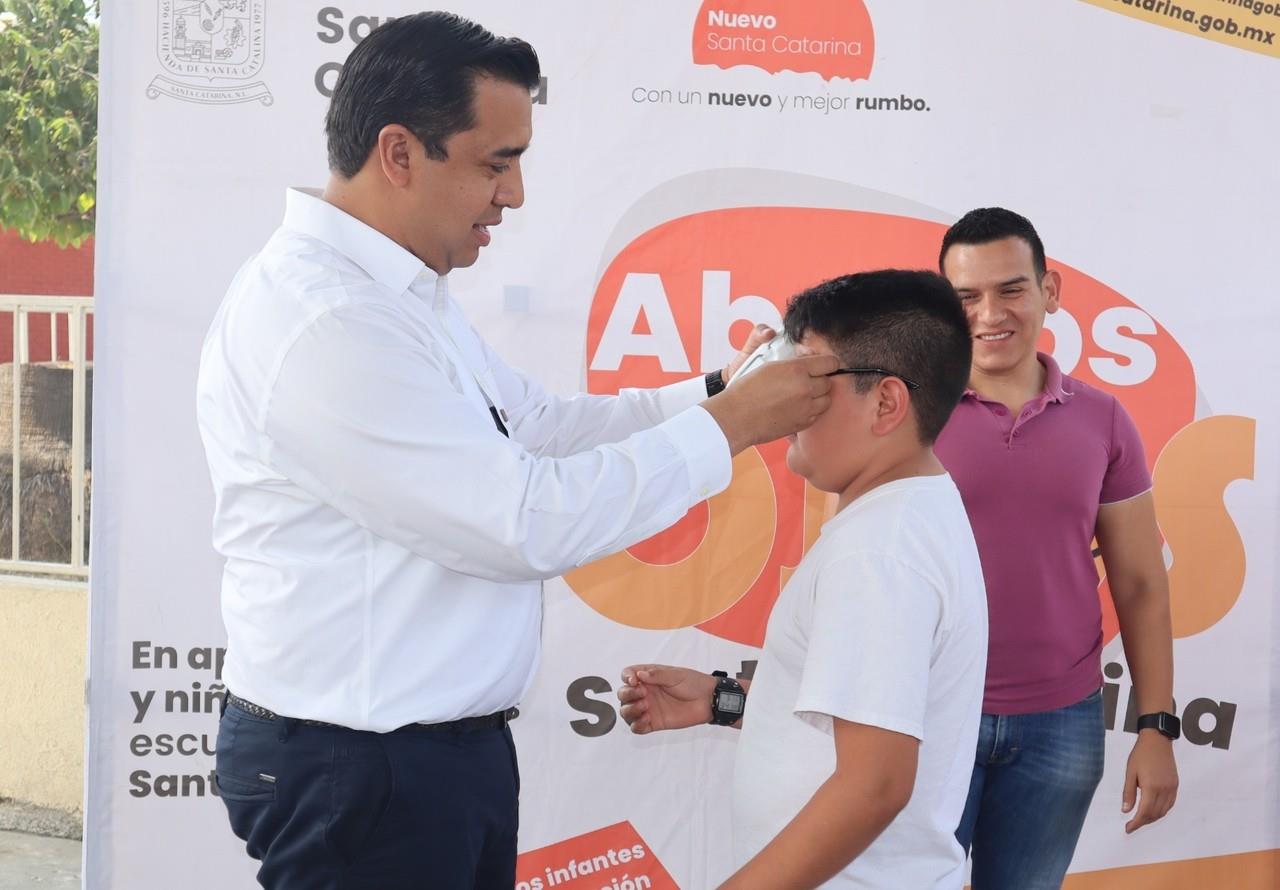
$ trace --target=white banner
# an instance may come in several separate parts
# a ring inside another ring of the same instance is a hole
[[[1112,616],[1107,619],[1108,766],[1072,868],[1069,888],[1273,888],[1280,885],[1280,597],[1278,593],[1280,304],[1275,272],[1280,226],[1280,67],[1276,5],[1246,0],[1043,0],[1039,3],[751,0],[664,3],[459,0],[454,10],[535,45],[545,69],[526,168],[526,198],[474,267],[451,275],[455,297],[498,351],[558,392],[656,384],[720,366],[749,321],[774,319],[795,290],[835,274],[882,266],[933,267],[944,226],[974,206],[1006,205],[1034,220],[1064,281],[1063,307],[1045,340],[1065,370],[1119,396],[1139,423],[1153,467],[1174,600],[1177,705],[1186,733],[1176,747],[1182,783],[1177,806],[1165,820],[1126,837],[1120,807],[1131,686]],[[255,869],[230,831],[210,782],[221,680],[220,563],[210,545],[211,490],[193,418],[199,343],[234,271],[280,222],[285,186],[324,184],[326,95],[347,52],[381,19],[418,10],[399,0],[332,5],[241,0],[106,3],[102,31],[90,713],[85,886],[95,889],[250,887]],[[633,738],[617,718],[613,688],[625,663],[659,661],[751,671],[773,598],[816,530],[805,492],[772,445],[741,456],[722,510],[701,508],[659,538],[546,586],[545,659],[515,729],[523,774],[520,888],[711,887],[728,873],[728,805],[734,734],[704,729],[666,737]]]

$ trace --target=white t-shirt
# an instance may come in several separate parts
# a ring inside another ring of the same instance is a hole
[[[913,890],[960,890],[965,856],[954,836],[967,797],[979,724],[986,661],[987,619],[984,582],[972,532],[958,491],[948,474],[895,480],[862,495],[826,523],[819,538],[780,595],[770,618],[763,651],[750,690],[735,766],[733,810],[733,846],[738,867],[754,856],[792,820],[836,768],[832,717],[910,735],[921,741],[914,791],[909,803],[862,855],[824,886]]]

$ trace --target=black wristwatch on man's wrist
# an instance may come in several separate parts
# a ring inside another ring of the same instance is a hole
[[[1181,735],[1179,718],[1170,712],[1157,712],[1139,716],[1136,722],[1136,729],[1140,731],[1146,729],[1154,729],[1170,740],[1177,740]]]
[[[718,679],[711,701],[711,718],[709,722],[714,725],[731,726],[742,718],[745,708],[746,692],[738,681],[729,677],[725,671],[713,671],[712,676]]]
[[[716,370],[705,375],[705,383],[708,397],[714,396],[723,391],[726,387],[726,383],[723,378],[723,374],[722,370]]]

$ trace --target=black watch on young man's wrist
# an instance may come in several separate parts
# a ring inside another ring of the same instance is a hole
[[[1171,740],[1177,740],[1180,736],[1180,719],[1170,712],[1157,712],[1139,716],[1136,723],[1136,729],[1140,731],[1146,729],[1155,729],[1162,735]]]
[[[712,676],[717,678],[717,684],[712,696],[710,723],[715,725],[730,726],[742,718],[745,708],[746,692],[738,681],[729,677],[725,671],[713,671]]]

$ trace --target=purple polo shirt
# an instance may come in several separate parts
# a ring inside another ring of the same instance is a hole
[[[1047,370],[1045,389],[1015,416],[1003,405],[967,390],[935,445],[935,452],[958,486],[971,522],[986,581],[989,611],[989,649],[983,713],[1010,715],[1050,710],[1076,703],[1101,686],[1100,653],[1103,644],[1097,572],[1091,550],[1099,506],[1129,499],[1148,491],[1152,485],[1139,432],[1116,398],[1062,373],[1054,359],[1042,353],[1037,357]]]

